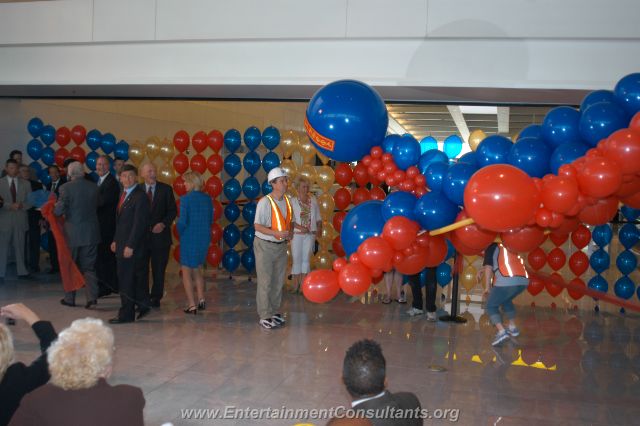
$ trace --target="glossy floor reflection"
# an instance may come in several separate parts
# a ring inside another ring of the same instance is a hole
[[[350,402],[340,380],[342,361],[346,349],[357,339],[372,338],[381,343],[387,360],[389,389],[415,391],[424,407],[431,409],[460,409],[457,424],[563,424],[637,424],[640,417],[640,323],[639,316],[520,307],[518,319],[522,335],[495,350],[489,345],[493,330],[484,315],[477,323],[469,313],[466,325],[430,324],[423,318],[409,318],[405,312],[410,305],[382,305],[372,293],[361,301],[341,295],[330,304],[316,305],[306,302],[302,296],[286,295],[283,303],[289,324],[283,329],[269,331],[259,328],[255,311],[255,283],[244,281],[208,280],[208,309],[194,317],[181,313],[184,297],[176,275],[172,275],[170,288],[161,308],[139,323],[113,327],[116,338],[116,364],[111,382],[141,386],[147,402],[145,416],[147,424],[236,424],[293,425],[297,423],[325,424],[327,420],[186,420],[181,417],[181,408],[222,409],[226,406],[261,408],[330,408]],[[6,282],[0,286],[1,304],[22,300],[61,330],[74,319],[89,315],[85,309],[60,306],[60,283],[41,277],[35,282]],[[30,361],[37,353],[37,342],[25,325],[13,327],[18,361]],[[90,314],[106,320],[113,316],[120,301],[116,296],[100,300],[98,308]],[[444,372],[431,371],[430,366],[446,367]],[[440,419],[439,424],[451,423]]]

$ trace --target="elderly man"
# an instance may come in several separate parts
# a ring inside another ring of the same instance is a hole
[[[97,303],[98,291],[95,269],[97,254],[97,246],[100,241],[100,235],[97,215],[98,191],[96,184],[85,179],[82,163],[74,162],[68,165],[67,172],[70,181],[60,188],[59,198],[54,207],[54,215],[65,217],[64,230],[64,235],[71,252],[73,260],[85,279],[86,301],[85,308],[89,309]],[[75,291],[67,292],[60,303],[66,306],[75,306]]]
[[[98,182],[98,208],[97,212],[100,229],[101,242],[98,246],[96,269],[98,279],[99,291],[99,296],[105,296],[113,292],[118,292],[118,287],[116,269],[116,261],[114,253],[109,249],[115,233],[116,212],[118,201],[120,187],[115,177],[110,172],[110,162],[108,156],[104,155],[98,158],[96,162],[96,171],[99,177]]]

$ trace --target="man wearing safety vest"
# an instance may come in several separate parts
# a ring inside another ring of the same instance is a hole
[[[255,234],[253,246],[255,256],[257,279],[257,290],[256,301],[258,314],[260,318],[259,323],[263,328],[268,329],[284,326],[286,320],[279,311],[281,303],[287,263],[287,242],[293,238],[293,218],[292,209],[289,198],[285,194],[288,188],[288,176],[282,168],[276,167],[269,172],[267,179],[272,188],[272,192],[258,201],[254,222]]]
[[[513,299],[525,290],[529,281],[523,260],[515,253],[510,251],[501,244],[493,243],[485,250],[483,266],[484,278],[484,295],[488,295],[486,307],[491,323],[497,327],[497,333],[492,343],[493,347],[512,337],[519,336],[519,331],[514,322],[515,310]],[[507,328],[503,325],[502,316],[500,312],[500,306],[508,320]]]

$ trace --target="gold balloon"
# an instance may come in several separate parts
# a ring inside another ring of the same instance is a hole
[[[151,161],[154,161],[157,156],[159,155],[160,151],[160,143],[159,139],[155,136],[153,136],[146,140],[145,145],[146,145],[145,150],[147,155]]]
[[[159,142],[159,152],[158,157],[165,161],[169,161],[173,158],[175,154],[172,142],[168,139],[166,138]]]
[[[165,163],[160,166],[157,170],[157,176],[160,181],[171,185],[176,177],[176,174],[174,170],[172,165]]]
[[[478,129],[472,132],[469,136],[468,143],[469,146],[472,151],[475,151],[480,143],[487,135],[482,130]]]
[[[334,258],[334,256],[326,250],[320,250],[313,259],[314,269],[332,269],[332,265]]]
[[[290,183],[292,183],[295,179],[297,175],[297,167],[295,163],[290,159],[285,159],[281,162],[280,167],[288,174]],[[292,186],[291,184],[290,187]]]
[[[306,140],[300,142],[299,146],[302,157],[305,164],[313,164],[315,159],[316,150],[312,143],[311,143],[307,137]]]
[[[511,139],[512,143],[515,143],[517,140],[519,136],[520,132],[519,132],[515,133],[515,134],[511,136]]]
[[[332,241],[338,234],[333,227],[333,226],[330,222],[326,221],[323,224],[322,231],[321,235],[319,239],[320,243],[326,243],[331,244]]]
[[[283,158],[290,158],[295,149],[298,145],[299,141],[298,133],[292,130],[286,130],[281,135],[281,140],[279,146],[282,147],[282,152]]]
[[[460,276],[460,281],[463,286],[468,292],[472,290],[476,285],[477,283],[477,271],[475,267],[469,264],[463,271],[463,272]]]
[[[327,166],[321,166],[316,168],[317,174],[317,184],[324,192],[328,192],[335,181],[335,175],[334,171],[331,167]]]
[[[291,159],[297,167],[298,169],[303,166],[304,162],[304,159],[300,147],[296,145],[293,150],[291,154]]]
[[[137,166],[140,164],[145,157],[145,152],[142,143],[138,141],[135,141],[130,144],[129,149],[129,158],[132,163]]]
[[[301,167],[300,167],[298,171],[298,175],[303,176],[309,180],[311,186],[312,185],[318,180],[316,169],[315,167],[307,164],[306,164]]]
[[[321,195],[317,199],[321,217],[325,222],[329,221],[334,212],[335,207],[335,203],[333,197],[327,191]]]

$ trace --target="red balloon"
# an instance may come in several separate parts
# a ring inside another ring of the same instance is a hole
[[[551,211],[545,208],[541,207],[542,208],[538,208],[535,214],[535,222],[540,226],[544,228],[549,227],[551,223],[552,219],[552,216]]]
[[[637,174],[640,170],[640,133],[627,129],[620,129],[611,134],[607,139],[604,145],[604,156],[612,160],[620,166],[620,169],[623,174]]]
[[[640,132],[640,112],[637,112],[632,118],[629,124],[628,128],[637,132]]]
[[[527,226],[517,229],[504,232],[501,235],[502,241],[505,247],[512,251],[522,253],[531,251],[540,246],[546,238],[542,229],[535,225],[531,226]]]
[[[569,237],[568,233],[562,233],[555,231],[549,234],[549,236],[550,240],[555,244],[553,245],[559,246],[563,245],[568,239]]]
[[[369,182],[369,177],[367,167],[362,163],[358,163],[353,170],[353,176],[358,186],[363,187]]]
[[[344,257],[346,254],[342,245],[341,241],[340,236],[338,236],[333,239],[332,244],[333,253],[337,256]]]
[[[223,145],[223,137],[222,133],[218,130],[212,130],[207,134],[206,140],[208,145],[215,153],[219,152]]]
[[[185,151],[188,148],[189,144],[189,135],[186,131],[182,130],[180,130],[174,135],[173,142],[176,149],[181,153]]]
[[[356,251],[349,256],[348,261],[350,263],[360,263],[359,255]]]
[[[571,270],[576,276],[580,276],[588,269],[589,265],[589,260],[586,254],[581,251],[577,251],[570,256],[569,261],[569,266]]]
[[[535,296],[542,292],[543,289],[544,291],[545,286],[544,282],[536,277],[531,277],[527,288],[528,292],[533,296]]]
[[[212,176],[206,181],[204,189],[212,198],[218,197],[222,191],[223,186],[222,182],[218,176]]]
[[[223,212],[223,208],[221,203],[217,200],[213,200],[213,204],[214,212],[213,214],[214,222],[218,221],[221,217]]]
[[[448,249],[446,242],[443,236],[428,236],[428,241],[427,252],[425,256],[425,261],[426,267],[436,267],[445,260]],[[421,236],[427,235],[426,233]]]
[[[559,235],[572,233],[581,225],[577,217],[565,217],[565,218],[561,225],[553,230],[553,232]]]
[[[583,169],[578,174],[578,182],[580,190],[585,195],[597,198],[603,198],[613,194],[618,191],[622,183],[622,174],[619,165],[612,160],[602,157],[585,158],[585,163]]]
[[[501,232],[526,225],[535,213],[540,204],[539,195],[534,182],[525,172],[513,166],[504,164],[495,164],[480,169],[470,178],[464,192],[464,203],[467,213],[480,227],[490,230]]]
[[[376,186],[377,187],[373,187],[370,191],[370,198],[373,200],[377,200],[384,201],[386,197],[385,193],[380,187]]]
[[[479,249],[471,248],[462,243],[458,237],[454,233],[450,233],[450,240],[457,252],[462,254],[466,256],[471,256],[480,254],[484,249]]]
[[[382,236],[394,250],[402,250],[410,246],[415,240],[420,227],[417,223],[403,216],[392,216],[385,224],[383,228]]]
[[[549,252],[547,256],[547,261],[551,268],[555,271],[561,269],[564,265],[566,261],[566,256],[564,252],[561,248],[557,247]]]
[[[59,148],[59,149],[55,151],[55,154],[54,159],[55,163],[58,167],[62,168],[64,164],[64,160],[66,160],[70,155],[69,151],[65,148]]]
[[[344,210],[348,207],[351,202],[351,194],[349,190],[345,188],[339,188],[334,195],[334,199],[335,207],[339,210]]]
[[[584,292],[578,291],[580,290],[570,289],[568,287],[568,293],[572,299],[577,300],[578,300],[584,296]],[[573,278],[569,283],[569,285],[580,288],[586,289],[586,285],[582,279],[578,278]],[[565,330],[566,332],[566,328],[565,326]]]
[[[551,176],[550,178],[543,181],[543,186],[541,194],[541,200],[544,206],[549,210],[561,213],[567,213],[575,204],[579,195],[578,184],[573,178],[557,176]]]
[[[583,225],[579,225],[577,229],[571,234],[571,239],[574,245],[579,249],[581,249],[587,246],[591,240],[591,233],[587,227]]]
[[[359,263],[349,263],[342,268],[339,274],[338,281],[340,287],[346,295],[354,296],[358,296],[367,291],[372,282],[371,272],[366,267]]]
[[[180,245],[178,244],[174,247],[173,254],[174,260],[179,263],[180,263]]]
[[[546,255],[542,248],[538,247],[529,253],[527,260],[529,264],[534,270],[538,270],[544,267],[546,260]]]
[[[622,203],[628,206],[636,209],[640,209],[640,191],[635,194],[621,199]]]
[[[363,202],[367,201],[371,199],[371,197],[370,193],[366,188],[360,187],[361,188],[356,188],[353,193],[352,200],[353,198],[353,204],[357,206],[359,204]]]
[[[370,155],[366,155],[362,158],[361,163],[366,167],[364,168],[368,168],[372,160],[372,158]]]
[[[198,131],[193,135],[192,140],[192,145],[198,154],[199,153],[200,153],[206,149],[208,145],[207,136],[207,134],[203,131]]]
[[[625,181],[624,178],[622,184],[616,193],[616,196],[623,198],[635,195],[636,193],[640,192],[640,177],[636,176],[632,176],[631,178]]]
[[[175,192],[178,196],[181,196],[185,195],[187,191],[186,188],[184,180],[182,177],[183,176],[179,176],[174,180],[173,184],[173,188]]]
[[[471,224],[453,231],[453,235],[455,235],[455,239],[464,246],[472,250],[482,251],[495,240],[497,233],[495,232],[482,229],[476,224]],[[467,212],[463,209],[457,216],[455,221],[457,222],[468,218]]]
[[[189,166],[189,160],[187,156],[183,153],[179,153],[174,157],[173,162],[173,166],[176,171],[180,174],[184,173],[188,170]]]
[[[332,265],[332,269],[337,272],[339,272],[347,263],[346,259],[342,257],[338,257],[333,261]]]
[[[400,257],[400,261],[394,258],[394,268],[399,272],[406,275],[412,275],[418,273],[427,267],[426,260],[429,255],[429,250],[425,247],[419,246],[412,254]]]
[[[318,269],[307,274],[303,281],[302,286],[303,294],[307,300],[316,303],[325,303],[330,301],[339,293],[340,289],[338,282],[338,274],[332,270],[324,269]]]
[[[221,261],[222,259],[222,252],[221,248],[217,245],[215,244],[211,244],[208,250],[206,259],[209,265],[213,267],[217,267]]]
[[[347,186],[351,181],[353,177],[353,172],[349,164],[345,163],[339,163],[335,168],[335,181],[341,186]]]
[[[56,142],[62,147],[66,146],[70,141],[71,139],[71,133],[69,129],[64,126],[57,129],[55,137],[56,138]]]
[[[410,192],[415,188],[415,184],[413,179],[405,178],[405,180],[401,181],[399,185],[398,184],[399,189],[406,192]]]
[[[75,146],[77,147],[72,148],[69,154],[71,158],[76,159],[74,160],[78,161],[84,164],[86,156],[85,152],[83,148],[79,146]]]
[[[371,148],[370,153],[371,157],[375,159],[381,158],[383,151],[381,147],[379,146],[375,146]]]
[[[211,241],[212,244],[217,244],[220,240],[222,237],[223,231],[221,227],[218,223],[213,223],[210,229]]]
[[[392,263],[393,250],[390,244],[383,238],[379,236],[375,236],[373,237],[369,237],[360,244],[357,251],[360,259],[360,262],[370,269],[380,269],[387,270],[391,269]]]
[[[547,291],[552,297],[556,297],[562,292],[563,288],[559,283],[562,283],[563,281],[562,277],[557,273],[554,272],[549,278],[550,279],[545,280],[545,287]]]
[[[342,224],[347,214],[347,213],[343,211],[339,211],[335,213],[334,214],[333,219],[332,221],[334,229],[338,232],[342,231],[341,230]]]
[[[203,174],[207,169],[207,163],[205,157],[200,154],[195,154],[191,159],[190,164],[191,170],[192,170],[201,174]]]
[[[75,144],[79,145],[83,143],[86,137],[86,130],[82,125],[77,125],[72,128],[71,133],[70,135]]]
[[[599,200],[594,205],[586,206],[578,215],[579,220],[584,223],[591,225],[602,225],[607,223],[616,215],[618,208],[618,199],[614,196]]]
[[[219,173],[222,170],[223,166],[223,161],[220,155],[215,153],[211,155],[210,155],[207,160],[207,167],[210,173],[214,175]]]

